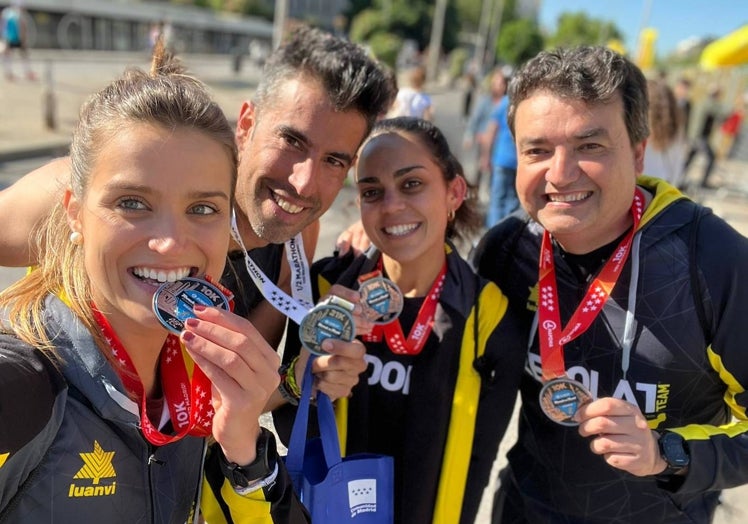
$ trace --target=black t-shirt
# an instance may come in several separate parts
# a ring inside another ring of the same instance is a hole
[[[228,254],[227,263],[221,278],[221,283],[234,293],[234,300],[235,304],[234,313],[246,318],[251,310],[257,306],[265,298],[249,276],[242,251],[233,251]],[[280,268],[284,251],[284,244],[270,244],[264,247],[250,250],[249,255],[257,266],[261,269],[272,282],[277,283],[280,273]]]

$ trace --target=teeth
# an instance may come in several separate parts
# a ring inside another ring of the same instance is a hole
[[[296,205],[283,199],[278,195],[274,193],[274,199],[278,206],[282,209],[288,213],[293,214],[297,214],[304,210],[304,207]]]
[[[179,268],[167,271],[144,267],[137,267],[133,269],[133,273],[140,278],[154,280],[162,283],[165,282],[173,282],[189,276],[190,272],[190,268]]]
[[[548,194],[548,199],[552,202],[571,202],[580,201],[585,199],[592,193],[588,192],[584,192],[580,193],[560,194]]]
[[[392,226],[383,229],[387,234],[395,236],[401,236],[406,234],[416,229],[419,225],[414,223],[415,224],[407,224]]]

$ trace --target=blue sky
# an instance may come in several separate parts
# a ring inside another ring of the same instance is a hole
[[[653,27],[658,30],[657,53],[661,56],[672,51],[679,42],[693,36],[704,37],[708,36],[721,37],[740,27],[748,22],[748,1],[743,0],[540,0],[540,25],[550,31],[555,31],[558,16],[562,13],[584,11],[590,17],[612,21],[624,35],[624,44],[629,53],[636,52],[638,33],[641,27],[647,5],[650,5],[647,27]]]

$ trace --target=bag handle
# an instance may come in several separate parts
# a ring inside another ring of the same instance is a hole
[[[316,357],[312,355],[307,362],[302,383],[302,391],[290,438],[286,460],[287,469],[291,472],[301,472],[303,468],[303,460],[306,445],[309,409],[311,402],[311,392],[313,379],[311,370],[313,361]],[[318,391],[317,398],[318,418],[320,433],[325,459],[328,469],[338,463],[342,461],[332,402],[326,394]]]

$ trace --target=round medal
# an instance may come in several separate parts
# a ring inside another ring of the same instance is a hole
[[[402,310],[403,304],[403,295],[395,283],[388,279],[383,277],[374,277],[366,280],[360,283],[359,290],[364,316],[370,321],[376,324],[387,324],[393,321],[398,317]]]
[[[304,347],[314,354],[319,355],[327,354],[320,346],[325,339],[332,338],[350,341],[354,338],[355,326],[351,312],[353,304],[337,297],[331,297],[313,308],[304,316],[299,327],[299,337]]]
[[[574,421],[572,417],[582,405],[592,401],[592,395],[582,384],[575,380],[564,377],[561,377],[551,380],[544,384],[539,395],[540,406],[543,411],[550,419],[559,424],[566,426],[577,426],[578,422]]]
[[[164,283],[156,291],[153,296],[152,307],[157,318],[170,332],[179,335],[184,328],[184,322],[189,318],[195,317],[193,310],[194,306],[198,304],[210,307],[217,307],[228,310],[229,306],[228,300],[216,286],[202,279],[188,277],[177,281]]]

